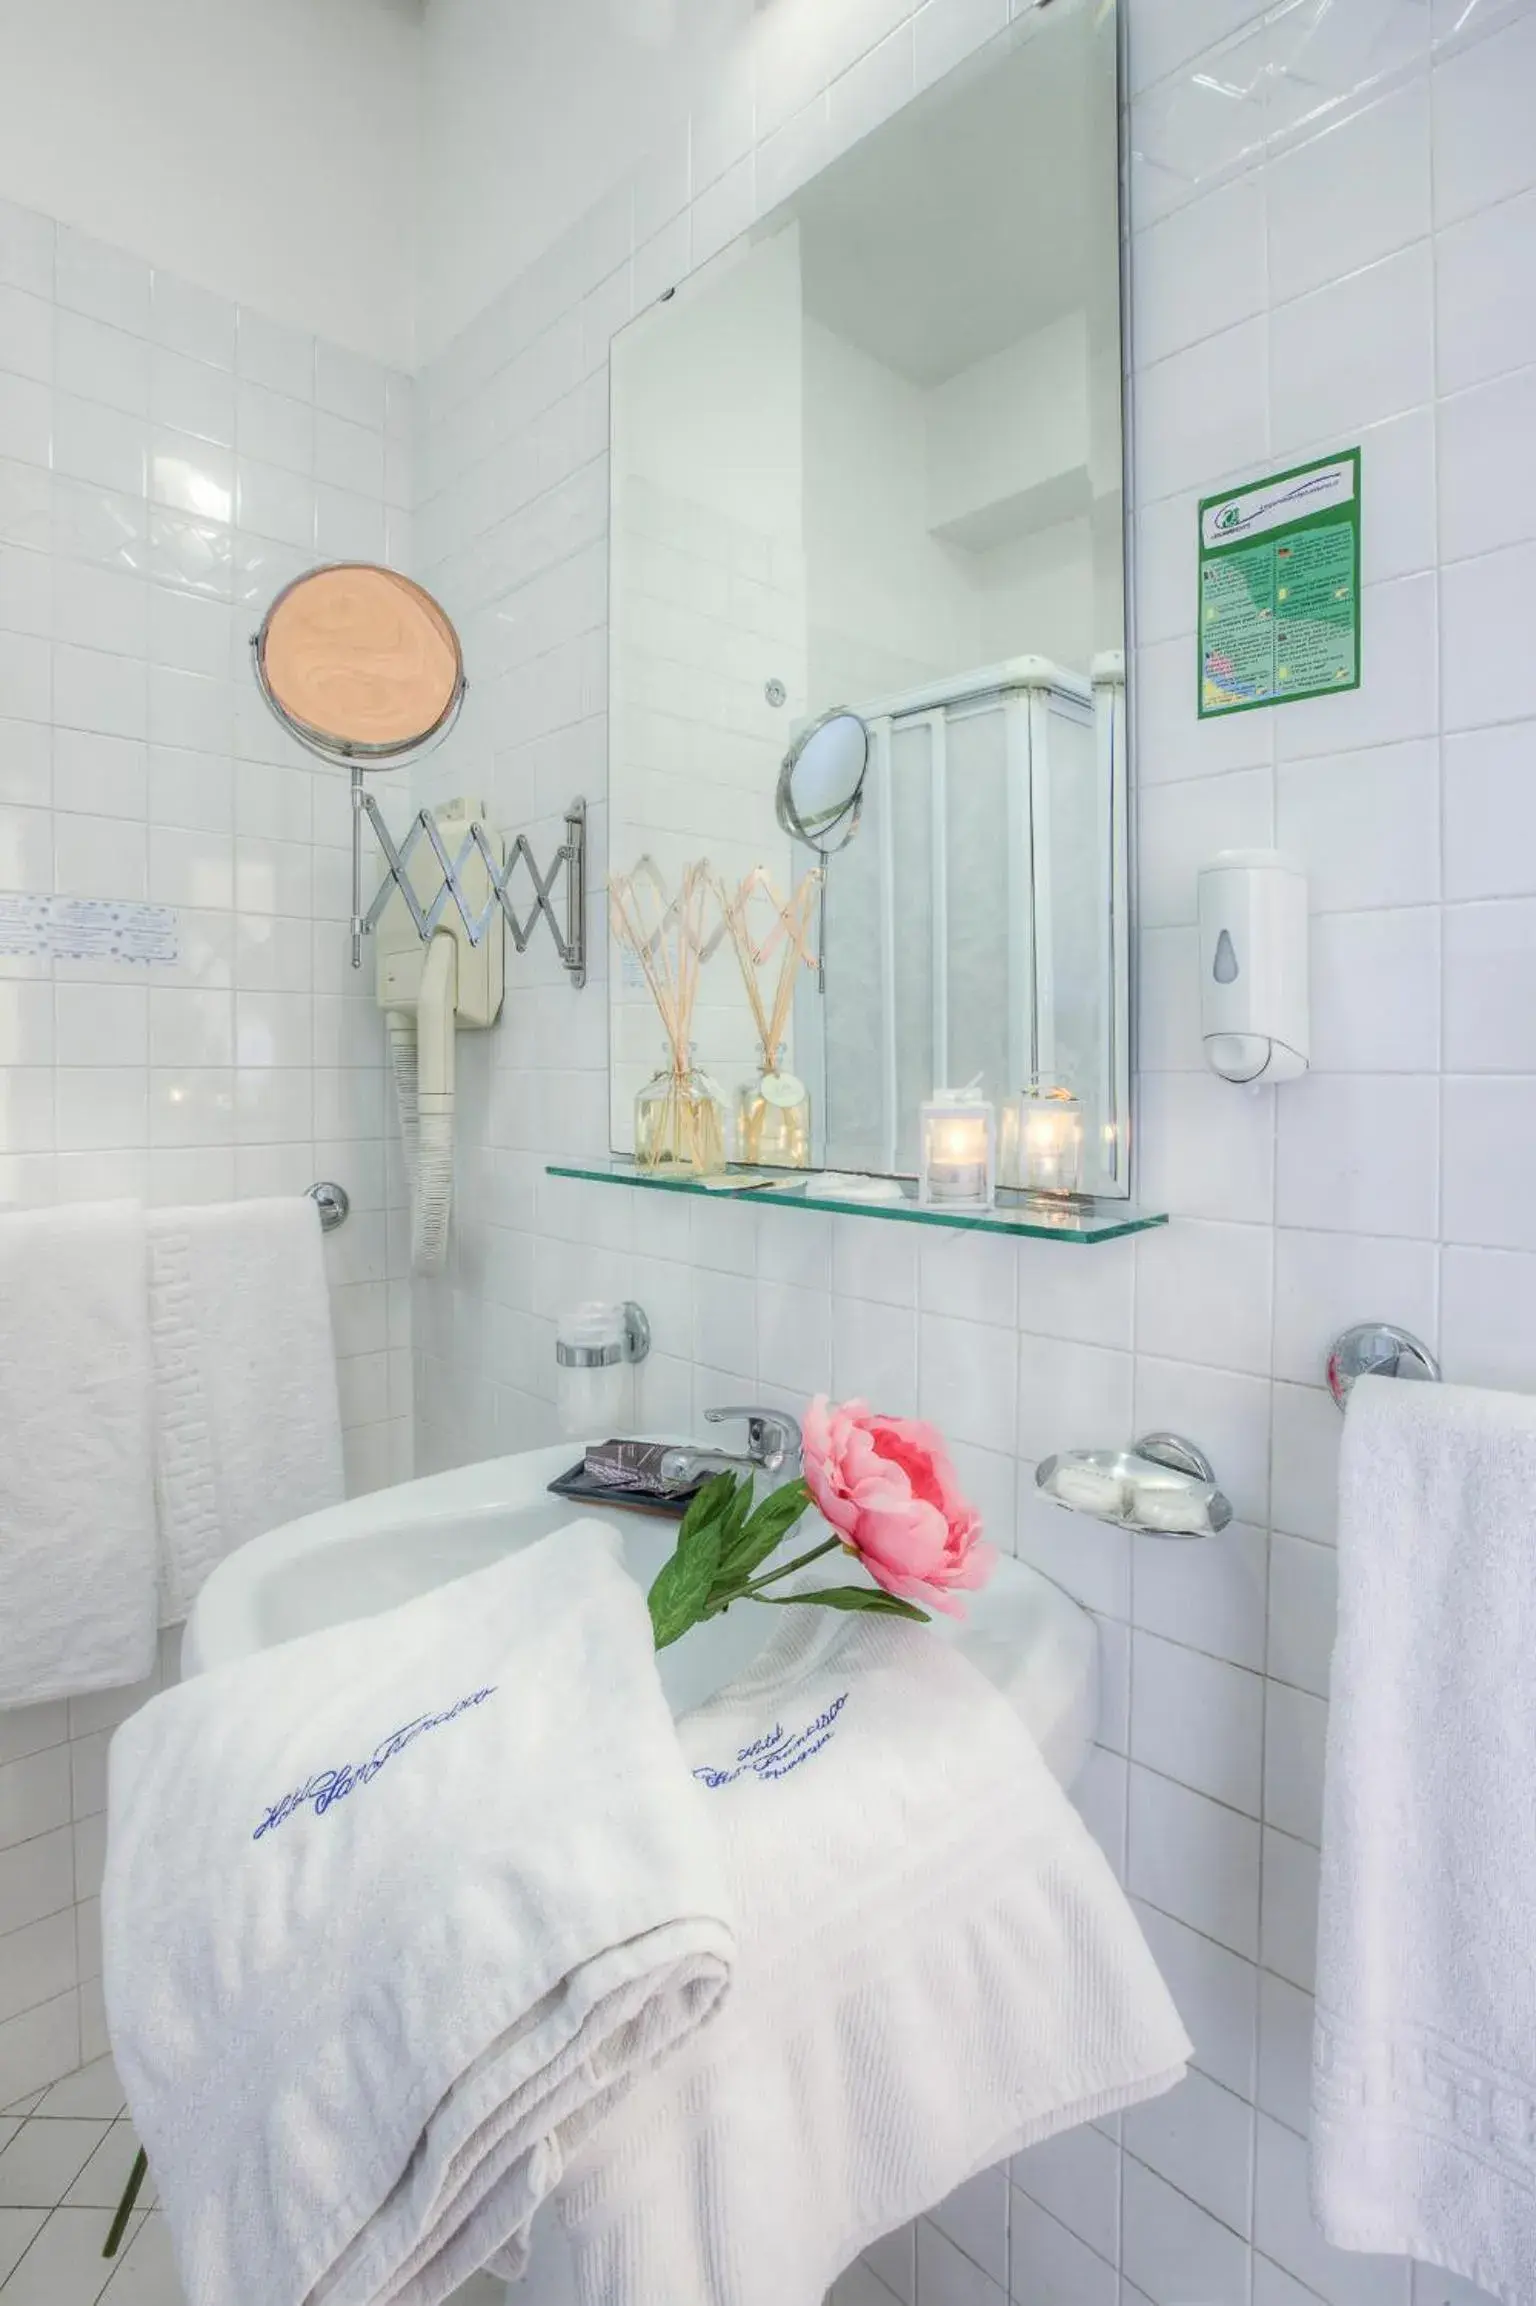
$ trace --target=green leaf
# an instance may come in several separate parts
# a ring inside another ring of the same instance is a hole
[[[722,1541],[721,1550],[721,1569],[723,1574],[732,1559],[753,1508],[753,1482],[750,1476],[743,1476],[721,1520]]]
[[[847,1586],[810,1592],[778,1594],[764,1592],[751,1595],[752,1600],[778,1606],[815,1605],[853,1612],[859,1611],[897,1616],[919,1623],[931,1622],[928,1614],[909,1602],[878,1588]]]
[[[740,1542],[741,1532],[752,1506],[753,1482],[749,1476],[742,1478],[719,1522],[721,1541],[719,1561],[707,1601],[705,1616],[719,1614],[739,1592],[739,1583],[732,1579],[725,1567]]]
[[[738,1486],[737,1477],[728,1471],[723,1471],[708,1480],[689,1502],[679,1529],[678,1548],[682,1548],[700,1529],[719,1519],[734,1500]]]
[[[725,1514],[735,1500],[737,1478],[727,1472],[714,1477],[692,1500],[682,1522],[675,1551],[659,1572],[647,1596],[658,1651],[676,1641],[705,1614],[719,1562]]]
[[[724,1595],[737,1590],[776,1549],[808,1508],[810,1500],[807,1485],[799,1478],[773,1491],[748,1515],[734,1526],[722,1548],[716,1591]]]

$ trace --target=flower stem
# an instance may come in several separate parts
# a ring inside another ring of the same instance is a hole
[[[770,1583],[777,1582],[838,1548],[842,1541],[836,1538],[830,1538],[765,1576],[745,1585],[734,1598],[751,1598]]]

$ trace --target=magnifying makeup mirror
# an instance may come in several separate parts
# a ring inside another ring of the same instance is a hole
[[[396,572],[367,563],[323,565],[292,581],[273,601],[252,641],[255,679],[275,717],[299,741],[325,760],[357,770],[382,769],[446,734],[458,715],[465,689],[461,647],[449,617],[422,587]]]
[[[776,812],[781,828],[825,856],[845,848],[858,829],[869,756],[869,730],[860,716],[847,707],[837,707],[804,729],[782,762],[776,797]]]

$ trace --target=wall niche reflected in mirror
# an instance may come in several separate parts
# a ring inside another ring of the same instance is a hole
[[[634,1152],[636,1102],[657,1075],[689,1069],[695,1095],[716,1102],[725,1155],[746,1160],[753,1098],[799,1105],[793,1158],[812,1166],[911,1178],[921,1163],[921,1107],[941,1090],[968,1088],[1003,1112],[1028,1088],[1069,1093],[1081,1121],[1080,1191],[1122,1197],[1129,1191],[1124,508],[1116,9],[1097,0],[1066,0],[1019,23],[828,168],[615,340],[612,373],[610,861],[623,889],[645,893],[643,916],[618,920],[610,982],[612,1145]],[[664,1028],[651,979],[657,966],[685,978],[686,1013]]]

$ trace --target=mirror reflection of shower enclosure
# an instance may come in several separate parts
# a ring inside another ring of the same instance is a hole
[[[973,1083],[1000,1106],[1012,1087],[1034,1080],[1070,1085],[1083,1108],[1087,1191],[1110,1192],[1117,1067],[1128,1027],[1112,922],[1124,919],[1124,890],[1116,888],[1117,825],[1125,810],[1123,658],[1099,659],[1088,682],[1042,659],[1023,659],[867,708],[873,743],[860,837],[828,872],[822,930],[824,985],[802,988],[795,1020],[801,1064],[824,1085],[825,1159],[835,1167],[912,1176],[918,1170],[918,1111],[933,1084]]]
[[[1121,306],[1116,8],[1037,9],[837,161],[615,340],[612,409],[610,857],[621,872],[647,859],[670,887],[701,858],[732,888],[757,869],[786,893],[813,862],[825,870],[819,969],[801,974],[783,1066],[809,1086],[816,1163],[911,1177],[917,1166],[918,1108],[937,1089],[979,1081],[999,1106],[1033,1081],[1070,1090],[1084,1114],[1083,1190],[1121,1197],[1129,1191],[1129,1048]],[[869,730],[857,800],[812,853],[793,813],[797,747],[842,707]],[[694,1056],[731,1108],[758,1055],[738,971],[708,963],[693,1014]],[[643,989],[617,959],[610,978],[612,1144],[630,1150],[634,1095],[658,1066],[657,1023]]]

